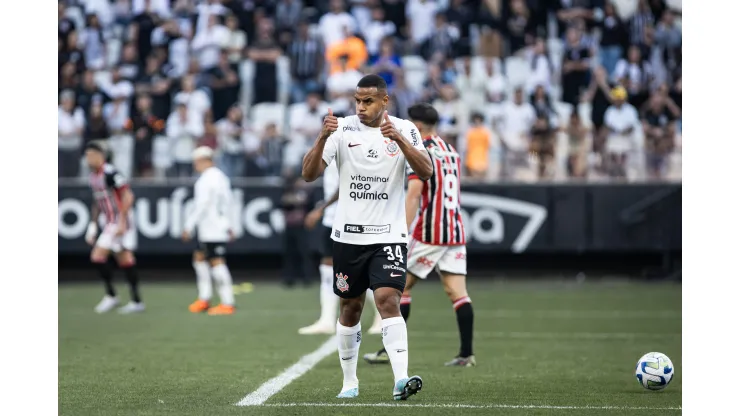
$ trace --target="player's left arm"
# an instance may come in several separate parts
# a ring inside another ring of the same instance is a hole
[[[133,206],[134,200],[134,195],[127,180],[121,173],[116,170],[112,170],[106,174],[106,182],[115,192],[120,203],[119,208],[120,214],[117,234],[123,234],[128,227],[128,215]]]
[[[193,233],[195,228],[206,212],[209,199],[209,194],[212,187],[206,181],[212,179],[210,178],[201,177],[194,187],[194,204],[195,206],[190,216],[186,220],[182,238],[187,241]]]
[[[423,181],[415,177],[413,178],[409,178],[408,187],[406,194],[406,201],[405,205],[407,228],[410,230],[412,224],[418,212],[421,195],[423,188]]]
[[[430,156],[423,144],[420,133],[412,123],[407,122],[408,126],[404,130],[406,136],[399,131],[393,124],[386,111],[384,114],[385,121],[381,127],[381,132],[383,136],[395,141],[404,155],[408,163],[416,175],[422,180],[426,180],[430,178],[433,173],[433,167]]]

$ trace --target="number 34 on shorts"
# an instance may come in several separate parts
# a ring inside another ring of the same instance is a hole
[[[388,244],[356,245],[334,242],[333,249],[334,270],[336,281],[334,293],[343,298],[351,298],[359,296],[369,288],[376,289],[380,287],[391,287],[402,291],[405,287],[406,275],[406,265],[407,249],[406,244]]]

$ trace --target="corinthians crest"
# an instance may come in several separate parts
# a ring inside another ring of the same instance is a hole
[[[349,285],[346,280],[347,280],[348,276],[344,275],[341,272],[336,274],[336,285],[337,289],[341,292],[345,292],[349,290]]]
[[[389,139],[385,139],[385,146],[386,144],[385,150],[387,155],[393,157],[399,154],[400,153],[400,149],[398,145],[395,141]]]

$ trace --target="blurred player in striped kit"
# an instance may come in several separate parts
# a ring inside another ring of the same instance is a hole
[[[88,227],[85,238],[87,243],[93,246],[91,257],[92,263],[97,266],[105,286],[105,295],[95,308],[96,313],[106,313],[120,304],[112,280],[112,271],[108,263],[109,257],[112,251],[119,266],[124,272],[129,284],[131,299],[129,303],[119,309],[119,313],[127,314],[145,311],[138,287],[138,277],[134,253],[137,241],[133,212],[134,196],[126,179],[112,164],[108,163],[110,154],[106,145],[98,140],[86,144],[85,155],[90,171],[90,185],[92,189],[94,201],[91,210],[91,221]],[[102,212],[105,223],[98,236],[98,222]]]
[[[335,161],[325,168],[323,179],[324,201],[308,214],[306,218],[306,228],[313,229],[321,218],[322,222],[320,247],[321,251],[321,263],[319,267],[321,280],[320,287],[320,298],[321,312],[319,320],[313,324],[299,329],[299,334],[334,334],[336,330],[337,313],[339,305],[339,298],[333,291],[334,279],[332,253],[333,240],[331,238],[334,217],[337,205],[339,182],[339,174]],[[382,319],[375,305],[372,290],[367,290],[366,295],[366,302],[369,302],[375,311],[375,316],[373,324],[368,330],[368,334],[380,334]]]
[[[408,321],[411,304],[411,290],[419,278],[425,279],[433,269],[439,273],[446,292],[456,313],[460,338],[460,349],[456,357],[444,365],[451,366],[473,367],[476,363],[472,348],[473,332],[473,309],[466,287],[466,257],[465,234],[460,208],[460,176],[461,166],[460,157],[455,148],[437,135],[436,128],[439,118],[437,111],[429,104],[420,103],[412,106],[408,109],[409,118],[418,128],[424,140],[424,144],[433,161],[434,173],[428,181],[422,181],[412,171],[408,170],[408,190],[406,196],[406,216],[411,236],[408,247],[408,266],[406,286],[401,299],[401,312],[404,319]],[[385,347],[376,353],[365,354],[363,359],[372,364],[389,362]]]

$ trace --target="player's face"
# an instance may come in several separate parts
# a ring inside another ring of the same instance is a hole
[[[105,158],[103,154],[98,151],[92,149],[88,149],[85,153],[86,161],[91,170],[96,170],[103,166],[105,162]]]
[[[202,159],[196,159],[194,160],[193,161],[193,165],[194,169],[197,173],[201,173],[204,169],[204,160]]]
[[[378,125],[384,111],[387,107],[389,97],[383,92],[379,92],[376,88],[357,88],[355,93],[356,107],[356,113],[363,124],[370,126],[374,126]]]

